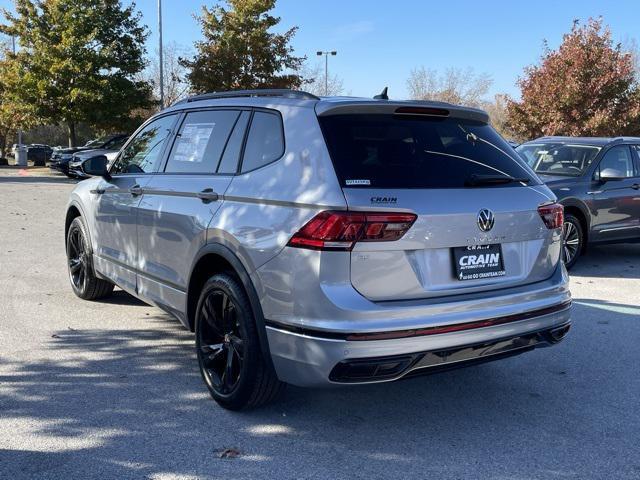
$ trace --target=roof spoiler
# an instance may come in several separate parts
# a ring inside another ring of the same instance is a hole
[[[485,111],[478,109],[458,106],[442,102],[416,101],[396,101],[390,100],[382,102],[378,100],[365,100],[346,99],[339,101],[321,101],[316,104],[315,109],[318,116],[370,114],[393,114],[405,116],[424,116],[457,118],[476,121],[489,124],[489,116]]]

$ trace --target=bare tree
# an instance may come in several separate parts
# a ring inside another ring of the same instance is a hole
[[[191,54],[189,49],[175,42],[172,42],[165,45],[163,49],[164,83],[164,98],[165,106],[169,106],[188,95],[190,86],[186,78],[187,70],[181,64],[179,60],[183,57],[187,57]],[[159,62],[157,52],[149,61],[147,68],[144,73],[144,78],[153,85],[153,97],[159,101],[160,97],[159,84]]]
[[[493,82],[492,78],[487,74],[476,74],[472,68],[463,69],[449,68],[442,73],[434,69],[428,69],[423,67],[412,70],[407,82],[407,88],[412,99],[444,101],[455,104],[477,107],[483,105],[483,98],[488,92]]]
[[[484,101],[479,107],[485,110],[489,115],[492,126],[505,138],[510,140],[521,141],[526,140],[520,135],[519,135],[509,128],[508,124],[507,107],[509,97],[505,94],[495,94],[493,101]]]
[[[328,74],[327,91],[325,94],[325,74],[324,63],[321,62],[311,66],[306,65],[302,70],[301,75],[304,79],[303,88],[310,93],[320,96],[338,96],[344,94],[343,80],[336,75]]]

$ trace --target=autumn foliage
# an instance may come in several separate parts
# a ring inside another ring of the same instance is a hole
[[[632,56],[613,43],[609,29],[603,26],[601,19],[590,19],[585,26],[575,20],[570,33],[564,35],[562,43],[557,50],[545,49],[540,64],[526,68],[524,76],[517,81],[521,90],[521,101],[509,100],[507,106],[507,122],[510,129],[526,138],[533,138],[545,135],[600,136],[640,135],[640,91],[635,74]]]

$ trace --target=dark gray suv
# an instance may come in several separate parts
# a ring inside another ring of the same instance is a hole
[[[565,207],[564,228],[564,259],[568,268],[573,266],[587,244],[600,243],[635,242],[640,240],[640,138],[628,137],[609,138],[543,137],[520,145],[516,149],[549,187]]]

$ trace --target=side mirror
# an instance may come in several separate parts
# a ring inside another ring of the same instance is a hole
[[[606,168],[600,172],[599,179],[601,182],[614,181],[622,180],[626,178],[626,177],[622,171],[612,168]]]
[[[94,176],[99,176],[103,177],[107,181],[111,179],[110,175],[107,168],[108,164],[108,158],[104,155],[98,155],[100,156],[91,157],[86,160],[82,163],[82,168],[83,172],[89,175]]]

